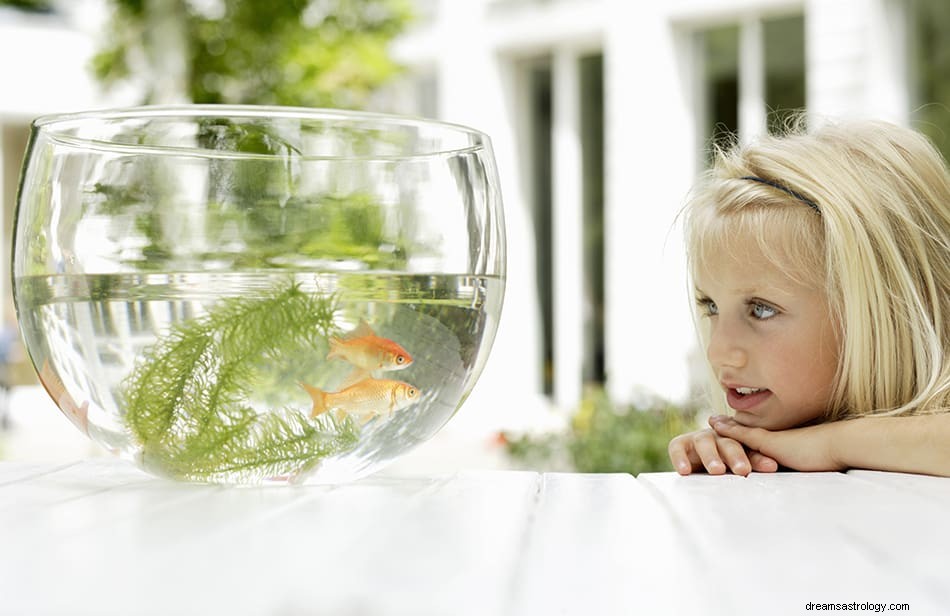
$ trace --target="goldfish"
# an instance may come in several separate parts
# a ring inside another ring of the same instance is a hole
[[[310,417],[315,417],[331,410],[336,411],[338,418],[345,414],[354,416],[364,423],[375,416],[385,414],[392,415],[395,411],[403,409],[418,401],[422,392],[411,384],[395,380],[367,378],[336,392],[329,392],[304,383],[299,384],[310,396],[313,403]]]
[[[367,373],[377,370],[390,371],[401,370],[409,366],[413,361],[411,355],[401,346],[392,340],[378,336],[366,322],[361,320],[357,328],[342,338],[333,338],[329,340],[330,350],[327,356],[327,360],[336,358],[341,359],[351,364],[360,371]]]
[[[38,373],[39,380],[53,400],[68,419],[85,434],[89,434],[89,422],[88,418],[89,400],[84,401],[81,405],[77,405],[76,401],[67,391],[64,383],[50,364],[47,358]]]

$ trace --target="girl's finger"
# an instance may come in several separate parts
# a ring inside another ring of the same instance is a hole
[[[668,449],[668,454],[671,462],[675,470],[681,475],[687,475],[703,466],[692,445],[692,434],[685,434],[676,437],[669,442]]]
[[[732,439],[721,437],[717,439],[717,446],[720,454],[724,462],[733,473],[737,475],[747,476],[751,472],[753,467],[748,456],[745,448],[738,442]]]
[[[688,475],[692,469],[686,453],[685,439],[680,435],[669,442],[668,449],[668,455],[673,468],[681,475]]]
[[[749,458],[753,472],[766,472],[770,473],[778,471],[778,464],[776,460],[757,451],[749,451]]]
[[[715,432],[708,430],[696,435],[693,440],[693,445],[703,465],[709,474],[716,475],[720,475],[725,473],[727,468],[720,455],[717,443],[717,438]]]
[[[709,418],[709,425],[718,435],[728,437],[737,440],[751,449],[756,450],[761,449],[761,437],[764,431],[758,428],[752,428],[740,425],[731,417],[721,416],[713,416]]]

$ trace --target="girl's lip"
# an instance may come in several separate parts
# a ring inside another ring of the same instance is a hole
[[[727,402],[730,407],[737,411],[748,411],[761,403],[771,396],[772,392],[766,389],[750,394],[743,395],[738,393],[735,388],[729,387],[726,392]]]

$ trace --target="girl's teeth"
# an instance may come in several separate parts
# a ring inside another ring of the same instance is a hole
[[[742,395],[746,395],[759,392],[761,388],[736,387],[736,392]]]

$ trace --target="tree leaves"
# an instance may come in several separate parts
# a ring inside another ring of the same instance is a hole
[[[199,3],[182,0],[110,0],[114,11],[108,35],[91,64],[95,76],[109,87],[134,79],[145,88],[145,103],[165,102],[183,97],[196,103],[269,104],[292,106],[362,108],[370,93],[402,70],[387,52],[389,44],[413,19],[409,0],[284,0],[222,0]],[[181,69],[181,92],[168,92],[163,77]]]

